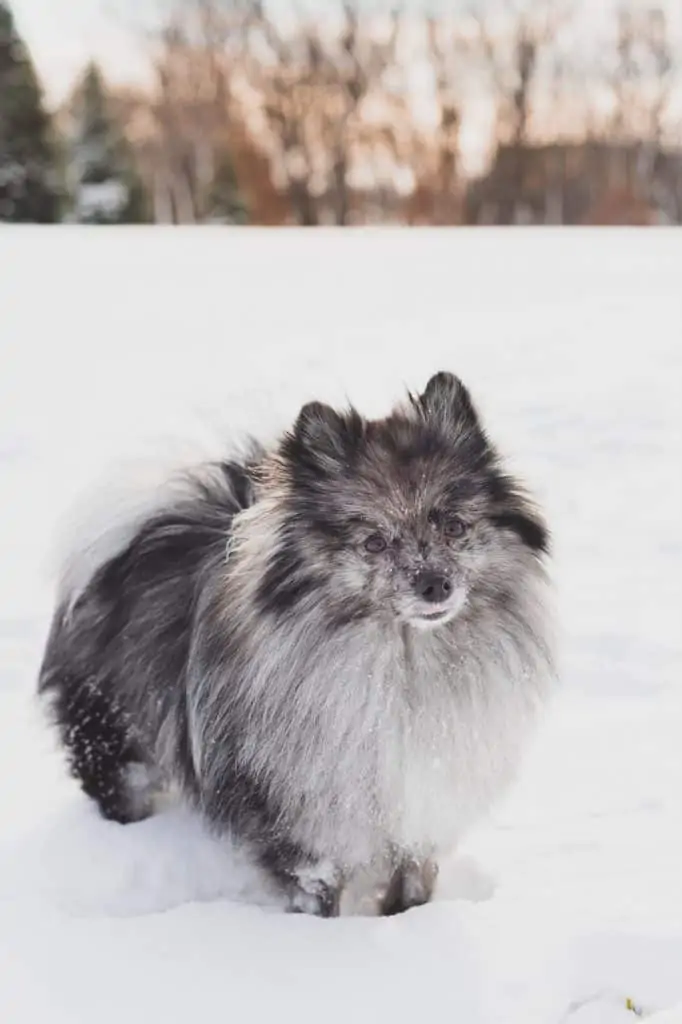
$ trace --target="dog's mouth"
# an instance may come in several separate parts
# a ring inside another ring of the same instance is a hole
[[[431,611],[425,611],[415,614],[410,617],[410,621],[413,626],[419,629],[426,630],[445,624],[453,619],[457,614],[460,606],[454,605]]]
[[[445,609],[437,611],[422,614],[419,618],[427,622],[437,622],[447,617],[451,613],[450,609]]]
[[[422,607],[412,610],[408,620],[417,628],[427,629],[446,624],[454,619],[460,612],[466,601],[466,591],[462,586],[453,594],[447,604],[436,607]]]

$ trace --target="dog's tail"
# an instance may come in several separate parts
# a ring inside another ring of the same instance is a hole
[[[232,458],[178,464],[178,460],[137,460],[117,465],[66,518],[59,538],[58,549],[52,563],[52,570],[57,579],[58,604],[68,614],[97,571],[123,551],[146,522],[165,512],[201,505],[205,509],[212,509],[224,518],[234,516],[254,503],[254,471],[265,455],[264,449],[254,441],[250,441]]]

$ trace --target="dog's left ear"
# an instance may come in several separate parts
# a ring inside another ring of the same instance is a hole
[[[419,406],[426,420],[435,424],[447,433],[484,433],[469,391],[458,377],[446,372],[439,372],[430,379],[423,394],[419,398]]]

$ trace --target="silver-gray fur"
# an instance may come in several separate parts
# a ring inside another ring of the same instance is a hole
[[[421,395],[383,421],[366,422],[354,411],[342,414],[316,403],[304,407],[292,431],[269,453],[255,447],[248,459],[198,468],[178,490],[117,532],[122,545],[97,563],[88,544],[87,573],[70,561],[41,674],[40,689],[50,696],[74,772],[107,817],[132,821],[153,810],[153,788],[173,784],[203,812],[212,828],[238,834],[285,889],[291,909],[331,915],[369,905],[377,912],[392,913],[430,899],[439,863],[509,784],[553,680],[550,593],[544,564],[548,538],[541,517],[515,482],[504,473],[461,381],[439,373]],[[140,770],[151,780],[147,796],[141,801]]]

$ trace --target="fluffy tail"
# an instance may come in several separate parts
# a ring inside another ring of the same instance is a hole
[[[108,474],[68,517],[67,524],[61,530],[53,570],[57,580],[58,606],[67,611],[73,606],[99,569],[114,558],[128,546],[143,524],[159,514],[198,500],[234,515],[250,506],[254,500],[252,471],[263,459],[265,450],[252,440],[240,456],[224,461],[201,462],[189,467],[157,460],[126,463]]]

